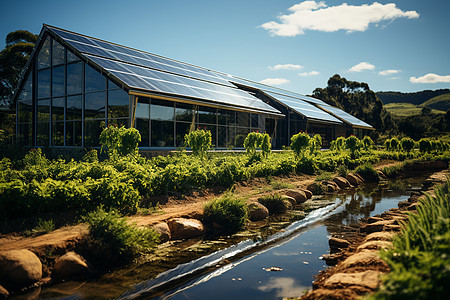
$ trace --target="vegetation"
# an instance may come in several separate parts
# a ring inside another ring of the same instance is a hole
[[[282,195],[275,193],[276,194],[264,196],[258,199],[258,202],[263,205],[268,209],[270,215],[277,214],[285,213],[288,209],[292,208],[290,202],[289,202],[282,197]]]
[[[413,116],[416,115],[421,115],[424,107],[410,103],[391,103],[384,105],[385,109],[394,116],[407,117]],[[442,114],[446,112],[446,108],[445,110],[431,109],[430,113],[435,114]]]
[[[256,157],[256,150],[259,149],[261,150],[263,157],[267,157],[269,154],[271,150],[271,145],[270,136],[266,133],[263,134],[258,132],[252,132],[247,135],[247,136],[244,141],[244,147],[249,155],[249,156],[253,158]]]
[[[441,95],[450,93],[450,89],[441,89],[433,91],[431,90],[426,90],[418,92],[413,93],[391,92],[377,92],[376,95],[384,104],[393,103],[411,103],[417,105],[419,105],[430,99]]]
[[[232,195],[225,195],[224,197],[215,199],[205,204],[204,209],[203,220],[207,226],[213,229],[218,229],[222,232],[229,233],[234,233],[242,229],[248,220],[246,203],[245,199],[234,198]]]
[[[447,111],[450,107],[450,91],[449,93],[440,95],[432,98],[426,101],[419,105],[421,107],[428,107],[432,109],[443,111]]]
[[[193,154],[202,158],[202,159],[205,157],[206,153],[211,147],[212,143],[211,132],[207,130],[200,129],[191,132],[185,136],[185,143],[187,147],[191,147]]]
[[[450,270],[448,266],[450,266],[450,205],[448,200],[450,195],[450,179],[444,185],[436,189],[436,197],[427,196],[417,208],[417,213],[411,213],[407,225],[403,224],[402,234],[395,237],[393,241],[394,248],[381,253],[383,259],[387,261],[392,271],[384,277],[382,288],[370,299],[446,299],[450,291]]]
[[[358,166],[355,170],[356,173],[360,175],[365,180],[369,182],[378,182],[379,180],[379,176],[377,170],[376,171],[370,163],[365,163],[364,165]]]
[[[291,143],[290,147],[294,152],[296,157],[298,158],[303,157],[305,156],[305,152],[307,149],[309,145],[310,138],[308,134],[306,133],[301,132],[301,133],[296,134],[291,137]]]
[[[125,128],[124,126],[118,127],[114,125],[110,125],[102,131],[100,135],[100,144],[102,145],[102,149],[107,147],[109,155],[113,158],[116,159],[121,156],[132,155],[138,155],[138,144],[141,140],[141,136],[138,130],[134,128]]]
[[[52,219],[48,220],[39,219],[37,225],[31,230],[32,234],[37,234],[35,235],[44,234],[53,231],[55,228],[55,224],[53,220]]]

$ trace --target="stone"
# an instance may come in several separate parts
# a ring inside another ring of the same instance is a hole
[[[383,221],[384,219],[380,217],[378,217],[372,216],[374,217],[369,217],[367,220],[367,221],[369,224],[374,223],[379,221]]]
[[[315,195],[319,195],[323,194],[324,190],[323,186],[319,183],[317,182],[313,182],[307,186],[307,188],[311,193]]]
[[[9,296],[9,292],[2,286],[0,284],[0,299],[5,299]]]
[[[340,187],[338,188],[344,189],[350,187],[351,187],[351,185],[349,181],[346,178],[338,176],[334,178],[333,177],[333,181]]]
[[[379,221],[361,226],[360,231],[360,232],[364,232],[368,233],[377,232],[383,231],[387,225],[392,225],[394,222],[394,220],[382,220],[384,221]]]
[[[325,186],[331,185],[332,186],[333,186],[334,191],[336,191],[340,190],[340,187],[333,181],[327,180],[323,180],[325,181],[321,181],[321,184]]]
[[[402,227],[399,225],[391,224],[389,224],[385,226],[384,229],[384,230],[389,231],[401,231]]]
[[[350,246],[350,242],[344,239],[334,238],[336,237],[331,237],[329,240],[329,244],[330,248],[334,250],[334,249],[338,249],[347,248]]]
[[[378,256],[377,251],[371,250],[363,250],[346,258],[342,263],[341,261],[340,267],[344,269],[347,268],[356,267],[379,266],[387,267],[387,264]]]
[[[356,174],[350,173],[346,176],[346,178],[349,182],[351,185],[356,186],[360,185],[362,182],[362,180],[358,177],[354,175]]]
[[[337,264],[338,262],[339,261],[343,259],[343,256],[341,252],[339,253],[326,254],[322,255],[322,259],[325,260],[327,265],[329,266],[333,266]]]
[[[183,239],[190,238],[196,236],[202,235],[205,231],[203,224],[199,220],[195,219],[175,218],[168,221],[168,225],[173,239]]]
[[[365,237],[364,242],[375,241],[391,241],[395,234],[394,234],[390,232],[383,231],[381,232],[374,232],[370,234]]]
[[[357,173],[353,173],[355,176],[359,178],[362,183],[366,182],[365,181],[365,180],[361,175]]]
[[[30,285],[38,281],[42,278],[42,264],[38,257],[32,252],[23,248],[22,250],[13,250],[0,252],[0,281],[5,288],[10,289],[19,289]]]
[[[378,250],[382,249],[386,250],[392,248],[392,242],[388,241],[384,241],[376,240],[374,241],[370,241],[366,242],[359,246],[358,245],[357,251],[359,252],[363,250]]]
[[[325,185],[325,191],[328,193],[333,193],[337,191],[335,186],[330,184],[326,184],[328,185]]]
[[[329,277],[324,283],[324,288],[343,287],[349,287],[353,286],[366,288],[370,290],[374,290],[378,288],[381,282],[380,278],[381,272],[370,270],[366,271],[357,273],[337,273]]]
[[[293,197],[285,195],[282,195],[282,198],[285,200],[289,201],[290,205],[290,206],[294,208],[297,204],[296,198],[295,200]]]
[[[409,207],[408,205],[407,209],[409,211],[417,210],[417,206],[420,205],[420,202],[416,202],[412,203]]]
[[[249,219],[252,221],[256,221],[264,219],[268,217],[269,216],[269,212],[267,208],[263,205],[258,202],[253,202],[248,204],[248,209]]]
[[[168,225],[164,222],[161,222],[154,225],[153,226],[154,230],[161,236],[159,238],[161,243],[163,243],[171,239],[171,233]]]
[[[54,266],[52,273],[52,278],[65,279],[75,277],[83,276],[87,274],[89,269],[86,260],[78,254],[72,251],[65,254],[57,259]]]
[[[306,192],[304,192],[300,190],[288,190],[283,192],[284,195],[294,198],[296,202],[296,204],[301,204],[305,202],[308,199],[305,193]],[[295,205],[295,204],[293,205],[294,207]]]
[[[310,190],[306,189],[301,189],[305,194],[307,198],[307,199],[311,199],[313,195],[313,194]]]

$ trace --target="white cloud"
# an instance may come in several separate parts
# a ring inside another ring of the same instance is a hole
[[[375,66],[367,62],[362,62],[358,64],[349,69],[348,72],[361,72],[365,70],[374,70],[375,68]]]
[[[297,74],[300,76],[312,76],[319,75],[320,73],[316,71],[312,71],[308,72],[304,72]]]
[[[399,73],[400,72],[402,71],[400,70],[390,69],[388,70],[384,70],[377,73],[380,75],[385,76]]]
[[[282,85],[290,82],[290,80],[283,78],[267,78],[258,82],[260,83],[270,85]]]
[[[429,73],[425,75],[420,77],[410,77],[410,82],[413,83],[435,83],[450,82],[450,75],[447,75],[443,76],[431,73]]]
[[[390,77],[387,79],[392,80],[397,80],[401,78],[399,77]]]
[[[279,64],[272,67],[268,67],[272,70],[287,70],[302,69],[303,67],[304,66],[293,64]]]
[[[396,3],[381,4],[375,1],[372,5],[364,4],[358,6],[345,3],[335,6],[328,7],[324,1],[317,2],[315,1],[304,1],[289,8],[290,14],[282,15],[278,16],[279,22],[272,21],[262,24],[261,27],[270,31],[272,36],[294,36],[304,34],[306,30],[312,30],[328,32],[334,32],[340,30],[344,30],[348,32],[361,31],[366,31],[371,23],[377,24],[383,21],[389,20],[392,21],[398,18],[405,17],[409,19],[418,18],[419,14],[415,11],[403,11],[396,7]]]

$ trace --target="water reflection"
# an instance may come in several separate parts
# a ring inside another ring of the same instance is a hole
[[[266,293],[275,291],[275,296],[281,298],[290,297],[293,295],[300,295],[310,287],[308,286],[303,286],[298,283],[294,278],[284,277],[280,277],[278,278],[272,278],[265,284],[258,287],[258,291],[259,290]]]

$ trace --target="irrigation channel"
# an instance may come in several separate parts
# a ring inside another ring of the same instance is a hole
[[[74,299],[100,298],[139,299],[257,299],[281,299],[285,297],[299,297],[307,290],[312,288],[313,276],[326,267],[325,261],[321,259],[321,255],[329,253],[328,240],[332,233],[339,233],[343,227],[357,224],[359,219],[379,214],[397,206],[398,202],[408,198],[412,190],[420,189],[424,178],[412,178],[399,180],[377,185],[366,185],[359,189],[331,196],[323,196],[320,201],[328,201],[326,206],[313,210],[303,219],[282,225],[283,229],[277,228],[276,233],[264,234],[264,226],[259,235],[247,236],[240,234],[213,244],[205,239],[196,241],[197,246],[203,244],[211,253],[199,257],[198,252],[194,251],[191,257],[184,251],[172,253],[172,257],[178,254],[183,257],[182,262],[175,260],[158,264],[150,262],[137,267],[112,273],[89,282],[68,282],[41,289],[39,299],[53,299],[57,298]],[[280,219],[271,220],[267,226],[281,224]],[[173,247],[182,246],[175,243]]]

